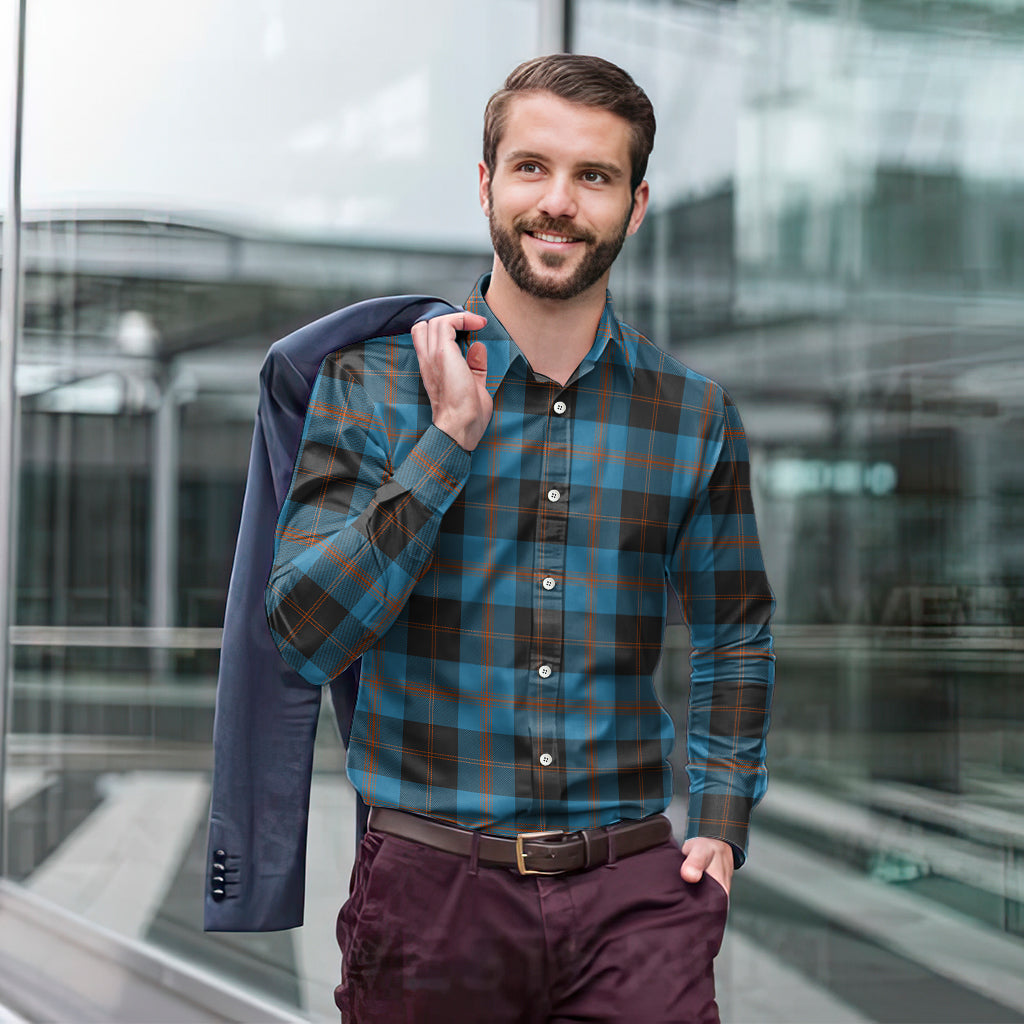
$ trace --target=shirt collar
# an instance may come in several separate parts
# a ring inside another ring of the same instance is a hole
[[[467,343],[482,341],[486,346],[488,355],[487,374],[487,388],[492,397],[513,364],[519,361],[525,375],[529,364],[520,349],[488,306],[484,297],[490,282],[490,272],[480,277],[464,305],[466,310],[486,317],[488,322],[481,330],[467,333]],[[581,363],[575,378],[581,377],[596,365],[608,353],[608,358],[622,365],[632,378],[636,361],[638,341],[635,332],[628,330],[624,332],[614,313],[610,292],[606,292],[606,302],[591,348]]]

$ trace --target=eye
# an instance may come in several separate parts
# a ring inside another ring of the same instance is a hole
[[[518,165],[517,170],[526,174],[530,174],[539,173],[540,169],[539,165],[529,160]]]
[[[609,178],[601,172],[594,170],[583,171],[582,177],[587,183],[596,184],[605,183]]]

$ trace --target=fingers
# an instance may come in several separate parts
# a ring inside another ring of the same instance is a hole
[[[414,338],[436,338],[441,337],[454,338],[455,332],[460,331],[474,331],[482,329],[487,323],[486,317],[467,311],[457,311],[457,312],[419,321],[412,327],[412,334]]]
[[[450,315],[453,317],[462,317],[461,323],[456,323],[456,330],[474,331],[482,329],[487,324],[487,318],[481,315],[468,311]]]
[[[455,343],[458,330],[474,331],[480,329],[488,323],[486,317],[467,311],[459,311],[417,322],[411,331],[414,347],[421,364],[421,373],[424,365],[439,367],[448,363],[459,349]],[[478,377],[486,371],[486,349],[482,343],[476,342],[470,347],[475,350],[476,356],[470,367]]]
[[[490,420],[493,404],[486,387],[487,352],[484,343],[475,340],[464,355],[456,339],[458,330],[477,330],[488,322],[485,317],[465,310],[415,323],[411,332],[422,382],[431,406],[433,423],[468,451],[474,450]]]
[[[421,363],[440,364],[451,358],[456,349],[456,333],[461,330],[473,331],[481,329],[487,322],[486,317],[467,311],[453,313],[417,322],[411,330],[414,347]],[[486,355],[481,357],[486,368]],[[473,366],[474,371],[478,373],[478,367]]]

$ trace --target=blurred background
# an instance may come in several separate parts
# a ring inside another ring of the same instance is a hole
[[[748,863],[735,879],[729,932],[719,961],[719,999],[726,1022],[1024,1021],[1024,1],[1012,0],[381,0],[0,0],[0,171],[6,352],[16,344],[15,402],[0,394],[16,457],[0,488],[13,522],[3,764],[5,881],[0,882],[0,997],[14,1021],[336,1020],[334,918],[346,895],[353,850],[353,801],[333,726],[321,723],[313,788],[305,928],[261,935],[203,935],[201,921],[213,710],[220,632],[263,355],[274,339],[327,312],[367,296],[421,291],[461,302],[490,261],[489,237],[475,197],[483,105],[516,62],[561,48],[602,55],[628,68],[653,99],[660,124],[650,168],[652,211],[617,263],[612,284],[618,315],[730,391],[745,417],[762,545],[777,600],[777,688],[769,747],[770,792],[756,813]],[[685,729],[688,637],[674,626],[660,670],[663,701]],[[685,754],[678,744],[674,821],[684,827]],[[24,26],[24,76],[17,76],[19,22]]]

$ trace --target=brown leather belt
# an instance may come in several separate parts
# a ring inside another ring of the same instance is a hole
[[[467,857],[471,856],[474,836],[478,837],[477,857],[480,865],[515,869],[521,874],[561,874],[603,865],[609,862],[610,855],[617,859],[637,853],[660,844],[671,836],[671,824],[666,816],[659,814],[640,820],[572,832],[556,831],[521,833],[516,838],[506,838],[442,823],[434,819],[389,808],[370,807],[368,829],[411,840],[436,849]]]

